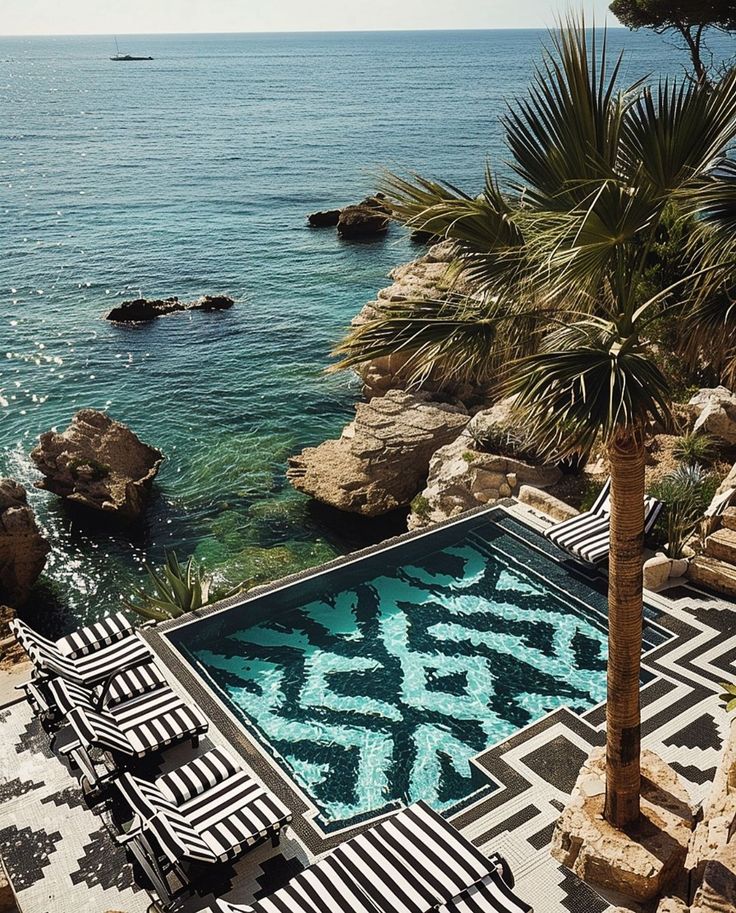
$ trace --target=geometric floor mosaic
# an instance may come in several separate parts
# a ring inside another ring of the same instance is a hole
[[[0,849],[25,913],[103,913],[108,910],[143,913],[150,909],[151,897],[136,882],[137,874],[111,836],[116,827],[114,807],[103,800],[90,808],[66,767],[50,751],[48,738],[24,702],[0,709]],[[608,913],[615,898],[601,898],[549,857],[548,843],[581,761],[593,745],[602,744],[604,719],[600,707],[578,716],[561,707],[479,756],[475,763],[498,787],[449,818],[482,851],[498,850],[508,858],[516,876],[518,893],[533,905],[536,913]],[[682,774],[696,803],[703,798],[716,766],[727,720],[718,703],[718,680],[736,678],[736,615],[732,604],[685,586],[651,598],[650,620],[668,631],[672,638],[651,649],[644,662],[652,674],[642,692],[644,745],[658,752]],[[212,904],[215,893],[242,904],[272,892],[313,859],[312,853],[292,830],[277,849],[262,846],[230,868],[219,871],[218,880],[179,908],[184,913],[194,913]],[[166,767],[175,767],[189,756],[187,745],[166,754]],[[214,725],[208,735],[214,743],[226,743],[227,736]],[[523,510],[527,523],[534,516]]]

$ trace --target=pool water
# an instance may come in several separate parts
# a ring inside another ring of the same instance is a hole
[[[549,581],[562,570],[518,535],[518,523],[499,510],[500,522],[474,518],[175,630],[171,636],[263,746],[313,800],[326,827],[362,819],[393,804],[424,799],[441,811],[479,788],[469,761],[477,754],[562,705],[582,713],[605,699],[607,643],[601,593],[590,588],[591,607]]]

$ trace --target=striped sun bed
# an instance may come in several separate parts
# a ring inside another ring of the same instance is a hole
[[[223,913],[352,913],[429,913],[442,910],[448,913],[530,913],[531,908],[512,893],[512,886],[503,881],[501,857],[487,858],[439,815],[423,802],[419,802],[339,846],[326,857],[297,876],[286,886],[272,895],[249,906],[239,906],[220,900],[219,905]]]
[[[159,752],[170,745],[189,739],[196,747],[200,736],[207,731],[209,725],[198,709],[185,703],[167,684],[111,706],[95,709],[86,704],[77,704],[65,716],[72,739],[65,741],[60,751],[69,756],[81,769],[83,778],[90,787],[95,787],[112,772],[109,766],[101,777],[89,753],[93,747],[107,753],[113,760],[113,770],[128,759],[139,759]]]
[[[46,684],[50,678],[59,677],[70,683],[87,687],[93,687],[102,683],[118,670],[151,660],[153,655],[149,647],[135,631],[122,613],[117,613],[94,624],[79,630],[56,641],[44,637],[20,619],[13,619],[10,626],[18,641],[27,653],[34,667],[33,678],[28,689],[29,698],[45,713],[54,706],[47,693]]]
[[[180,875],[184,864],[195,862],[214,863],[231,861],[268,838],[277,846],[281,834],[291,820],[291,814],[279,799],[255,780],[222,748],[216,747],[182,767],[151,782],[125,772],[115,783],[134,816],[132,830],[137,858],[145,855],[165,904],[172,899],[166,880],[166,872],[174,867]]]
[[[599,564],[607,559],[610,548],[610,478],[606,483],[590,510],[553,526],[544,531],[544,535],[556,545],[579,559],[592,564]],[[664,505],[653,497],[645,496],[645,535],[650,533]]]

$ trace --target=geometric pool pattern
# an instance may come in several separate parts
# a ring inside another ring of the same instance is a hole
[[[534,570],[509,559],[502,546],[509,533],[487,521],[461,539],[394,568],[383,559],[376,575],[340,589],[340,574],[328,574],[323,581],[328,590],[311,595],[306,603],[282,608],[267,618],[207,637],[205,619],[192,626],[197,641],[185,649],[230,706],[292,778],[313,800],[324,828],[338,827],[421,797],[442,811],[466,798],[480,785],[469,760],[480,752],[563,705],[580,713],[605,700],[606,674],[606,621],[589,608],[561,595]],[[518,557],[520,543],[511,550]]]

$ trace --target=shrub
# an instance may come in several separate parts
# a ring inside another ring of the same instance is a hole
[[[479,452],[499,455],[530,463],[537,463],[544,459],[537,445],[533,441],[529,432],[519,428],[512,428],[499,424],[493,424],[481,429],[467,428],[465,433],[470,439],[474,449]]]
[[[664,511],[657,524],[656,533],[665,546],[665,551],[669,558],[682,558],[684,545],[696,530],[718,486],[718,479],[698,465],[683,465],[664,476],[650,488],[650,493],[664,504]]]
[[[699,432],[694,432],[683,435],[677,439],[673,447],[673,456],[681,462],[691,465],[711,463],[717,457],[718,442],[712,435]]]
[[[422,519],[426,519],[430,515],[431,507],[429,500],[425,496],[418,494],[411,502],[410,507],[413,513]]]
[[[179,562],[174,551],[167,552],[164,567],[158,572],[146,562],[145,566],[153,588],[149,590],[134,588],[135,600],[126,601],[125,606],[145,618],[160,621],[181,616],[186,613],[200,608],[208,603],[212,579],[205,574],[201,566],[195,565],[194,558],[190,557],[184,566]]]

